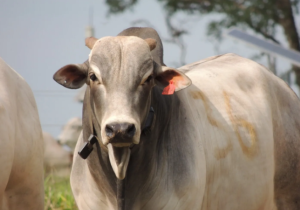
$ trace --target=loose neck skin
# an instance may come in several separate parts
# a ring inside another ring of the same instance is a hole
[[[141,137],[140,145],[136,145],[132,148],[130,160],[125,181],[125,197],[126,208],[129,208],[137,199],[140,196],[144,199],[152,196],[158,189],[156,183],[161,182],[157,179],[167,172],[168,176],[163,184],[174,187],[180,187],[174,185],[173,180],[185,175],[189,169],[177,171],[177,167],[170,164],[179,158],[185,158],[183,153],[186,151],[182,148],[191,149],[187,147],[187,143],[181,140],[186,138],[180,133],[173,134],[173,130],[184,129],[183,126],[188,126],[188,123],[181,124],[185,117],[183,112],[180,109],[180,102],[176,94],[168,96],[161,95],[162,90],[158,87],[154,87],[151,94],[152,106],[155,111],[155,118],[154,118],[151,132],[143,133]],[[102,145],[99,134],[99,141],[94,148],[96,147],[87,160],[90,172],[100,192],[106,195],[112,203],[116,203],[117,191],[117,180],[110,164],[107,149]],[[89,89],[88,87],[84,100],[83,117],[84,124],[83,133],[83,139],[86,141],[92,132],[92,120],[97,132],[101,132],[98,124],[94,117],[91,118],[93,112],[90,106]],[[173,159],[173,161],[168,161],[168,159]],[[139,183],[137,186],[135,183]],[[177,185],[181,185],[179,182]]]

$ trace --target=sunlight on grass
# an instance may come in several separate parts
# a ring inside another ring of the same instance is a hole
[[[79,209],[76,206],[72,193],[70,186],[69,178],[66,178],[56,177],[52,175],[48,175],[45,179],[44,181],[45,193],[45,205],[44,210],[75,210]]]

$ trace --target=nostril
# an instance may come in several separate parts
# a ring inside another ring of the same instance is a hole
[[[135,135],[136,129],[134,124],[130,124],[132,125],[129,125],[126,132],[129,137],[133,137]]]
[[[136,132],[136,128],[134,124],[124,123],[111,123],[113,124],[108,124],[105,126],[105,130],[106,136],[110,139],[116,138],[119,139],[132,139]]]
[[[114,129],[112,125],[106,125],[105,130],[106,134],[108,137],[112,137],[114,134]]]

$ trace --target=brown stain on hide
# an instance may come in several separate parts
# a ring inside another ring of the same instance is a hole
[[[205,95],[202,91],[192,91],[190,93],[193,99],[201,99],[203,102],[206,113],[207,119],[209,123],[213,126],[221,129],[224,130],[224,128],[222,124],[217,120],[213,118],[212,113],[213,112],[211,108],[208,103],[207,97]],[[226,141],[226,146],[223,148],[218,148],[220,147],[215,148],[214,153],[215,158],[218,160],[225,158],[227,155],[232,149],[232,143],[230,140],[229,136],[227,136]]]
[[[227,113],[231,122],[243,153],[249,158],[253,158],[257,151],[257,135],[254,126],[249,122],[244,119],[234,116],[232,110],[228,93],[224,91],[223,94]],[[208,103],[208,99],[202,91],[191,91],[190,93],[193,99],[199,99],[203,101],[204,106],[206,113],[208,121],[212,126],[217,127],[223,130],[225,130],[224,126],[217,119],[213,118],[213,111]],[[214,152],[215,158],[219,160],[225,158],[230,151],[231,151],[233,147],[228,135],[227,138],[226,147],[222,148],[217,147]],[[245,145],[243,141],[242,137],[240,133],[240,129],[245,129],[248,134],[249,134],[250,138],[250,146]]]
[[[244,154],[249,158],[253,158],[255,155],[257,151],[257,135],[254,126],[249,122],[244,119],[234,116],[232,112],[232,108],[230,103],[230,99],[228,93],[224,91],[223,93],[225,102],[226,108],[227,113],[232,124],[237,137],[240,145]],[[243,140],[240,133],[239,128],[244,128],[248,133],[250,137],[250,143],[251,145],[249,147],[243,143]]]
[[[212,110],[208,104],[207,102],[207,98],[206,97],[202,91],[195,91],[191,92],[191,94],[194,99],[201,99],[203,101],[205,109],[207,114],[207,118],[209,122],[212,126],[219,127],[219,123],[211,116],[212,114]]]

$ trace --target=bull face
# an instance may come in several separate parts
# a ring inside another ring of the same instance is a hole
[[[104,145],[112,144],[115,147],[128,147],[132,144],[138,144],[141,132],[141,126],[145,118],[150,107],[150,92],[154,84],[154,78],[153,61],[151,56],[149,47],[145,41],[136,37],[105,37],[96,42],[91,52],[89,60],[90,69],[88,74],[91,98],[94,102],[94,109],[96,117],[101,127],[101,138]]]
[[[176,70],[165,67],[163,72],[161,67],[152,60],[151,51],[156,47],[156,42],[153,38],[144,40],[140,38],[132,36],[119,36],[117,37],[105,37],[98,40],[91,38],[86,40],[87,45],[92,49],[89,58],[88,64],[74,65],[67,65],[56,72],[54,79],[60,84],[68,88],[80,88],[85,82],[89,87],[91,112],[89,114],[94,116],[101,128],[101,143],[108,148],[109,160],[118,179],[124,179],[130,156],[130,147],[134,144],[139,144],[143,124],[145,121],[151,105],[151,89],[157,84],[161,85],[165,87],[172,83],[172,88],[176,91],[188,86],[192,82],[183,74]]]

